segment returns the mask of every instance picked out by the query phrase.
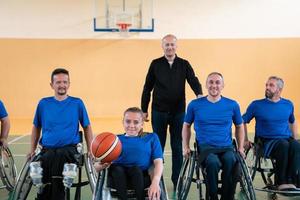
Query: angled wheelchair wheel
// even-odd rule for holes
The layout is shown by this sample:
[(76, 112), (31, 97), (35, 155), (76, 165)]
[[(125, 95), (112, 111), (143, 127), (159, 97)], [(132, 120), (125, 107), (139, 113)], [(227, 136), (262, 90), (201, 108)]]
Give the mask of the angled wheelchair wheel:
[(25, 200), (27, 197), (31, 189), (32, 185), (32, 181), (30, 177), (29, 171), (29, 167), (30, 161), (27, 161), (24, 165), (19, 175), (18, 180), (16, 185), (15, 190), (13, 194), (13, 200)]
[(165, 183), (162, 175), (159, 185), (161, 190), (160, 200), (168, 200), (168, 196)]
[(240, 182), (242, 196), (247, 200), (256, 200), (256, 197), (249, 170), (245, 161), (239, 153), (237, 153), (237, 158), (240, 168), (239, 182)]
[(9, 148), (4, 148), (2, 145), (0, 148), (0, 175), (3, 182), (3, 183), (8, 191), (12, 191), (14, 188), (16, 184), (16, 180), (17, 172), (13, 157), (11, 151), (10, 152)]
[(29, 165), (30, 165), (31, 162), (37, 161), (40, 157), (40, 155), (35, 155), (31, 160), (27, 160), (22, 168), (22, 169), (18, 177), (16, 185), (13, 193), (12, 200), (23, 200), (27, 199), (27, 197), (30, 191), (32, 186), (32, 182), (29, 171), (30, 169)]
[(111, 200), (111, 196), (109, 188), (107, 188), (106, 184), (108, 172), (106, 168), (105, 170), (103, 170), (98, 173), (96, 185), (95, 190), (93, 194), (93, 200)]
[(251, 148), (247, 149), (245, 153), (246, 157), (245, 162), (246, 160), (246, 165), (248, 166), (249, 172), (251, 176), (251, 179), (254, 180), (258, 165), (259, 159), (257, 155), (258, 151), (257, 153), (256, 146), (253, 144)]
[(195, 165), (196, 156), (195, 151), (191, 151), (191, 155), (187, 158), (184, 159), (179, 176), (179, 177), (176, 190), (176, 195), (179, 200), (185, 200), (187, 197), (190, 187), (193, 177), (193, 176)]
[(96, 186), (98, 175), (98, 171), (97, 173), (93, 165), (93, 161), (86, 153), (84, 156), (84, 163), (87, 175), (90, 185), (92, 192), (94, 193)]

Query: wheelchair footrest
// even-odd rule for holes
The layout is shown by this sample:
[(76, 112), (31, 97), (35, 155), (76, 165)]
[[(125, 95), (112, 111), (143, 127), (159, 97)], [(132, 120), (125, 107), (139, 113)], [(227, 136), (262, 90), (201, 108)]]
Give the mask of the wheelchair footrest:
[(70, 187), (81, 187), (85, 186), (89, 184), (89, 181), (84, 181), (84, 182), (71, 184), (73, 185)]

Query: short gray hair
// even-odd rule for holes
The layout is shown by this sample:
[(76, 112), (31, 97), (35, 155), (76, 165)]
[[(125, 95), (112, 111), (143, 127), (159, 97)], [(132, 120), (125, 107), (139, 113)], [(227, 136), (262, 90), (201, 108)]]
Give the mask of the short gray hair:
[(162, 43), (167, 37), (173, 37), (175, 41), (177, 41), (177, 37), (175, 35), (171, 34), (169, 34), (165, 35), (162, 39)]
[(271, 76), (267, 79), (270, 80), (272, 80), (270, 79), (276, 80), (277, 86), (281, 89), (283, 89), (284, 85), (284, 83), (283, 79), (277, 76)]

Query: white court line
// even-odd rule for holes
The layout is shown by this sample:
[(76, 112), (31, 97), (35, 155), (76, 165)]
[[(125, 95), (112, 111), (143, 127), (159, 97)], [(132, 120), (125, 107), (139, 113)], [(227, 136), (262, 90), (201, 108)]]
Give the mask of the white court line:
[(23, 135), (13, 139), (14, 140), (9, 141), (8, 144), (12, 144), (12, 143), (21, 139), (24, 137), (28, 136), (30, 134), (27, 134)]

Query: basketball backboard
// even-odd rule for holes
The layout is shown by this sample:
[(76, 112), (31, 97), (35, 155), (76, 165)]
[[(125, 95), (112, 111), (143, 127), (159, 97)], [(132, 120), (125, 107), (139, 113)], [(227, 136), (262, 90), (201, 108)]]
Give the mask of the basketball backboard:
[(94, 0), (95, 4), (94, 5), (95, 9), (94, 26), (94, 31), (110, 32), (121, 31), (122, 27), (124, 28), (124, 23), (128, 30), (126, 31), (133, 32), (154, 32), (153, 5), (153, 0)]

